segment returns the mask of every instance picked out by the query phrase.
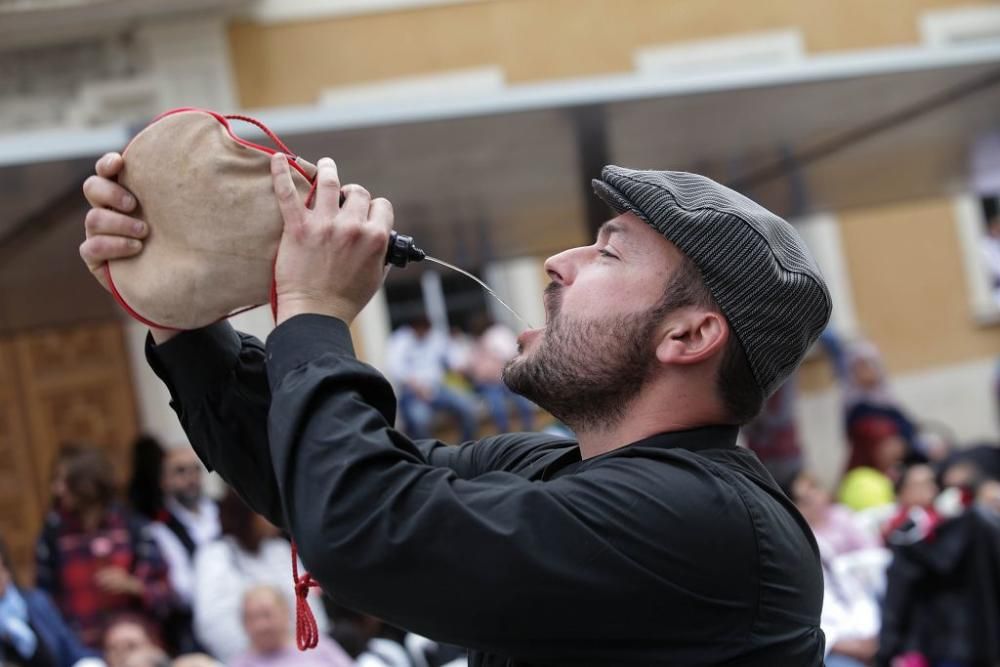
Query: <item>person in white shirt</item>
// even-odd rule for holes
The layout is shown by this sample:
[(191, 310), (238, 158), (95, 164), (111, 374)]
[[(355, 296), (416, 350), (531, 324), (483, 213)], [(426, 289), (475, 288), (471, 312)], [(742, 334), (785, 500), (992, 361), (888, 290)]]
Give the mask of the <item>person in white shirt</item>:
[(840, 561), (862, 555), (875, 557), (870, 559), (883, 571), (889, 557), (887, 551), (878, 547), (836, 556), (834, 548), (821, 536), (817, 536), (824, 576), (824, 597), (821, 618), (821, 626), (826, 636), (826, 656), (825, 663), (826, 667), (867, 667), (875, 657), (878, 647), (878, 637), (881, 624), (881, 613), (876, 591), (869, 581), (860, 578)]
[(163, 496), (163, 507), (152, 527), (152, 532), (170, 569), (170, 583), (180, 599), (189, 606), (192, 595), (194, 556), (198, 548), (216, 539), (220, 534), (218, 504), (203, 493), (203, 478), (204, 468), (191, 447), (185, 444), (167, 449), (164, 453), (161, 475), (161, 485)]
[(390, 337), (387, 349), (387, 375), (399, 389), (399, 401), (404, 430), (414, 439), (430, 438), (433, 418), (436, 413), (445, 412), (454, 416), (458, 421), (463, 442), (474, 439), (477, 430), (475, 402), (467, 395), (446, 385), (444, 381), (449, 359), (449, 341), (446, 333), (434, 330), (425, 318), (417, 318), (410, 325), (398, 328)]
[[(273, 586), (285, 594), (291, 622), (294, 623), (295, 600), (292, 576), (291, 548), (289, 542), (280, 536), (278, 529), (248, 508), (236, 494), (231, 491), (220, 501), (219, 514), (223, 537), (200, 548), (195, 556), (193, 590), (194, 629), (199, 642), (211, 654), (227, 665), (238, 655), (247, 651), (250, 645), (243, 623), (242, 604), (247, 591), (262, 584)], [(319, 599), (320, 595), (316, 590), (309, 600), (320, 632), (325, 634), (328, 628), (327, 616)]]
[(536, 408), (528, 399), (513, 392), (502, 382), (503, 369), (518, 353), (517, 336), (510, 328), (502, 324), (492, 322), (487, 318), (483, 318), (474, 324), (473, 330), (477, 337), (470, 353), (466, 370), (477, 391), (485, 401), (499, 433), (510, 432), (509, 406), (513, 406), (518, 413), (523, 431), (533, 431)]

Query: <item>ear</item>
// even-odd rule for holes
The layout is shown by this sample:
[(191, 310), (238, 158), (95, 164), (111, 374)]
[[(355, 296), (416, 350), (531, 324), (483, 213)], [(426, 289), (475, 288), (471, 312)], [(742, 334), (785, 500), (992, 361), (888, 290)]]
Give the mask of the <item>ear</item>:
[(688, 365), (703, 362), (722, 350), (730, 335), (728, 323), (720, 313), (694, 308), (686, 308), (673, 312), (666, 323), (663, 334), (656, 348), (656, 355), (659, 362), (663, 364)]

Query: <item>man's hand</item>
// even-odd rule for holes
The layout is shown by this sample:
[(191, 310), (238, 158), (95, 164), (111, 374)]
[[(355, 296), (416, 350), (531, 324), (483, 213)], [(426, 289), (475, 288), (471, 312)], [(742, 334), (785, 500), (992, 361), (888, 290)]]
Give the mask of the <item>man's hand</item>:
[(273, 182), (284, 224), (275, 267), (278, 325), (297, 314), (312, 313), (333, 316), (350, 323), (378, 290), (385, 275), (384, 259), (393, 222), (393, 208), (385, 198), (374, 199), (362, 186), (350, 185), (343, 187), (344, 203), (340, 203), (341, 188), (336, 166), (330, 158), (323, 158), (318, 162), (316, 200), (312, 211), (305, 207), (294, 185), (286, 157), (280, 153), (274, 155), (271, 162)]
[[(83, 193), (92, 207), (87, 213), (85, 219), (85, 240), (80, 247), (80, 254), (91, 273), (104, 289), (110, 291), (106, 270), (107, 261), (134, 256), (142, 251), (142, 241), (148, 233), (148, 227), (144, 221), (127, 215), (137, 207), (137, 199), (123, 187), (113, 180), (120, 172), (124, 165), (123, 157), (117, 153), (106, 153), (96, 164), (96, 175), (91, 176), (84, 182)], [(159, 343), (171, 337), (175, 332), (151, 328), (155, 340)]]
[(85, 217), (86, 240), (80, 245), (80, 254), (88, 268), (103, 288), (110, 291), (105, 272), (105, 266), (109, 260), (129, 257), (138, 254), (142, 248), (142, 241), (148, 231), (145, 222), (128, 215), (137, 205), (135, 197), (124, 188), (113, 180), (124, 166), (123, 157), (117, 153), (107, 153), (96, 164), (96, 175), (89, 176), (83, 185), (83, 193), (92, 207)]

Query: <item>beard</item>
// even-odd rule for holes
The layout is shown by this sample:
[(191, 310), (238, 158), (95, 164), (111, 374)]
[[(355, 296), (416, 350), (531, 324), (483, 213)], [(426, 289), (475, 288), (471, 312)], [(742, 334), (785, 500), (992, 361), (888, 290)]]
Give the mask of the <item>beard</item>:
[(561, 288), (552, 289), (554, 282), (546, 291), (552, 302), (553, 314), (535, 353), (520, 356), (508, 362), (503, 371), (503, 380), (511, 390), (524, 396), (546, 410), (573, 430), (601, 430), (616, 427), (655, 369), (651, 359), (655, 352), (654, 333), (664, 313), (660, 306), (635, 314), (588, 319), (564, 317), (559, 312)]
[(193, 510), (197, 508), (201, 500), (203, 494), (200, 488), (195, 489), (182, 489), (174, 492), (173, 496), (176, 501), (188, 510)]

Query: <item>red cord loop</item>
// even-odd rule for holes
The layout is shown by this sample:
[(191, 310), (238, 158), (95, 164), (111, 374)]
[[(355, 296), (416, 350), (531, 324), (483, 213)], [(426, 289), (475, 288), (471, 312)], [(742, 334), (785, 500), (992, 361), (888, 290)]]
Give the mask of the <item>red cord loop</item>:
[(252, 117), (239, 114), (230, 114), (223, 116), (227, 119), (232, 120), (241, 120), (257, 127), (283, 152), (293, 159), (297, 156), (278, 138), (276, 134), (272, 131), (260, 121)]
[(293, 541), (291, 547), (294, 587), (296, 599), (296, 639), (299, 650), (303, 651), (315, 648), (319, 640), (319, 629), (313, 613), (308, 603), (309, 588), (319, 588), (320, 584), (307, 572), (300, 576), (298, 572), (298, 558), (296, 545)]

